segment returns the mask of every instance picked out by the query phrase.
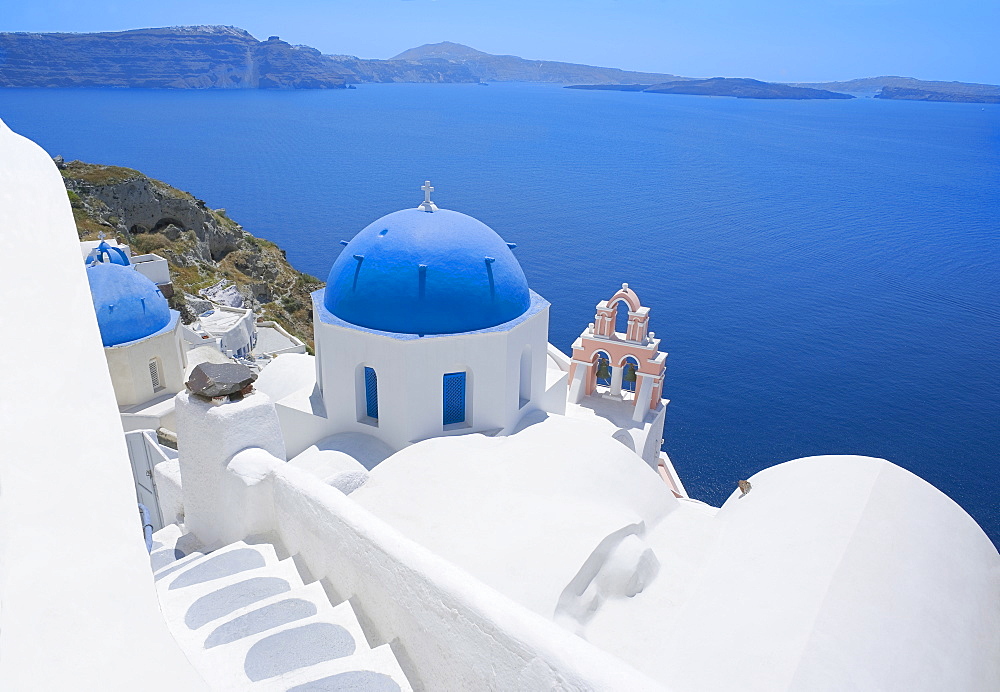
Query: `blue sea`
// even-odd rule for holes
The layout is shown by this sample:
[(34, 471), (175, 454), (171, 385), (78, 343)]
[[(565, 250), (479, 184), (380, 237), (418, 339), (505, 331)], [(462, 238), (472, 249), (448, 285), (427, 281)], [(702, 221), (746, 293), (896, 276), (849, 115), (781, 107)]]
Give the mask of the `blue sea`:
[(324, 279), (344, 240), (383, 214), (420, 203), (422, 181), (431, 179), (438, 205), (474, 215), (512, 241), (532, 288), (552, 302), (550, 340), (564, 351), (593, 318), (595, 305), (627, 281), (651, 309), (651, 323), (668, 358), (666, 448), (691, 495), (718, 505), (740, 480), (772, 464), (816, 454), (860, 454), (886, 458), (921, 476), (954, 498), (1000, 543), (1000, 106), (874, 100), (770, 101), (569, 90), (546, 85), (494, 84), (486, 88), (473, 85), (366, 85), (339, 91), (0, 90), (0, 118), (54, 155), (136, 168), (223, 208), (251, 232), (281, 244), (294, 266)]

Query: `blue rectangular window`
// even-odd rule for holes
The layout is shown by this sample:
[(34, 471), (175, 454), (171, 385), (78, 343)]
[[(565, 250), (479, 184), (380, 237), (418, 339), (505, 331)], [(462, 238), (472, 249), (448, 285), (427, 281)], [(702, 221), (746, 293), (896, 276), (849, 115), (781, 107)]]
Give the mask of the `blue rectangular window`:
[(377, 379), (376, 371), (373, 368), (365, 367), (365, 382), (366, 404), (366, 410), (367, 416), (374, 419), (378, 419), (378, 402)]
[(464, 422), (466, 417), (466, 372), (461, 372), (444, 374), (443, 379), (443, 424), (447, 425)]

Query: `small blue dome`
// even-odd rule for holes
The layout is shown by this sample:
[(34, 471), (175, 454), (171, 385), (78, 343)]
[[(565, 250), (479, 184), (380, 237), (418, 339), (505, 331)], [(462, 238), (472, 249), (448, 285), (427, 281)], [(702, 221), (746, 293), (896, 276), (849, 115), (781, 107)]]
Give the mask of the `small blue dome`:
[(107, 256), (107, 262), (124, 266), (129, 266), (130, 262), (124, 251), (117, 247), (111, 246), (107, 242), (102, 240), (97, 247), (97, 257), (100, 262), (104, 262), (103, 256)]
[(107, 262), (124, 266), (129, 266), (131, 263), (124, 251), (117, 247), (109, 245), (106, 241), (102, 240), (99, 244), (84, 261), (88, 265), (94, 261), (103, 263)]
[(430, 334), (459, 333), (489, 328), (517, 318), (530, 307), (530, 295), (524, 273), (507, 244), (488, 226), (470, 216), (449, 210), (424, 211), (419, 209), (408, 209), (386, 215), (368, 226), (349, 242), (331, 268), (325, 292), (324, 306), (334, 315), (354, 325), (395, 333)]
[(86, 270), (104, 347), (119, 345), (152, 335), (170, 324), (171, 314), (167, 301), (153, 282), (132, 268), (109, 262), (94, 264)]

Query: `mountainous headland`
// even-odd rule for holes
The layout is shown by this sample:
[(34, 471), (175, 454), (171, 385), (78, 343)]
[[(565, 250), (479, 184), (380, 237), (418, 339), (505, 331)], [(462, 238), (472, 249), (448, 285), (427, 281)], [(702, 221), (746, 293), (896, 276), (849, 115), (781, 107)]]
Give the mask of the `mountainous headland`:
[(616, 69), (487, 54), (459, 44), (445, 42), (413, 48), (389, 60), (366, 59), (345, 55), (325, 55), (313, 47), (292, 45), (275, 36), (261, 42), (243, 29), (229, 26), (190, 26), (98, 33), (0, 33), (0, 87), (109, 87), (195, 89), (319, 89), (342, 88), (351, 83), (388, 82), (435, 82), (476, 83), (486, 81), (578, 82), (615, 83), (641, 80), (661, 82), (681, 78), (673, 75), (632, 72)]
[(510, 55), (496, 55), (482, 52), (461, 44), (449, 42), (443, 42), (421, 46), (405, 51), (391, 58), (390, 62), (399, 61), (415, 62), (426, 65), (438, 64), (444, 67), (461, 66), (483, 81), (511, 81), (569, 83), (585, 81), (597, 84), (623, 84), (640, 81), (659, 82), (681, 80), (685, 78), (669, 74), (627, 71), (615, 68), (598, 67), (572, 63), (538, 60), (530, 60)]
[(582, 89), (610, 88), (653, 93), (694, 94), (769, 99), (840, 99), (859, 95), (877, 98), (988, 103), (1000, 103), (1000, 86), (954, 82), (925, 81), (904, 77), (874, 77), (840, 82), (779, 84), (743, 78), (696, 79), (665, 73), (652, 73), (545, 60), (531, 60), (511, 55), (496, 55), (448, 41), (411, 48), (387, 60), (324, 54), (312, 47), (291, 44), (274, 35), (262, 42), (243, 29), (230, 26), (185, 26), (96, 33), (0, 33), (0, 87), (94, 87), (191, 89), (341, 89), (355, 84), (392, 82), (435, 83), (539, 82), (568, 85)]
[(291, 267), (280, 248), (273, 243), (253, 236), (227, 216), (224, 209), (211, 209), (202, 200), (132, 169), (73, 161), (68, 163), (56, 157), (70, 201), (80, 240), (96, 240), (101, 232), (131, 247), (136, 254), (155, 253), (167, 259), (175, 292), (170, 303), (188, 323), (196, 317), (186, 303), (198, 296), (198, 291), (224, 281), (233, 283), (243, 297), (243, 307), (251, 308), (264, 319), (277, 320), (291, 333), (312, 347), (311, 292), (323, 286), (322, 282)]
[(701, 80), (672, 81), (665, 83), (649, 85), (636, 84), (620, 85), (573, 85), (566, 88), (635, 91), (648, 93), (717, 96), (760, 99), (849, 99), (854, 97), (849, 94), (820, 89), (801, 87), (742, 78), (712, 78)]

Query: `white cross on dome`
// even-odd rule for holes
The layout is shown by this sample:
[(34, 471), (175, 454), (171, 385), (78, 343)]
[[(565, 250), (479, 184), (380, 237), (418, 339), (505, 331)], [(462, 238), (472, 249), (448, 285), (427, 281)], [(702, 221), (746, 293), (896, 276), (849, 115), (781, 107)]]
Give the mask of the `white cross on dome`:
[(430, 196), (434, 189), (431, 185), (428, 179), (421, 188), (424, 192), (424, 200), (418, 207), (419, 210), (430, 212), (437, 211), (438, 207), (432, 202)]

